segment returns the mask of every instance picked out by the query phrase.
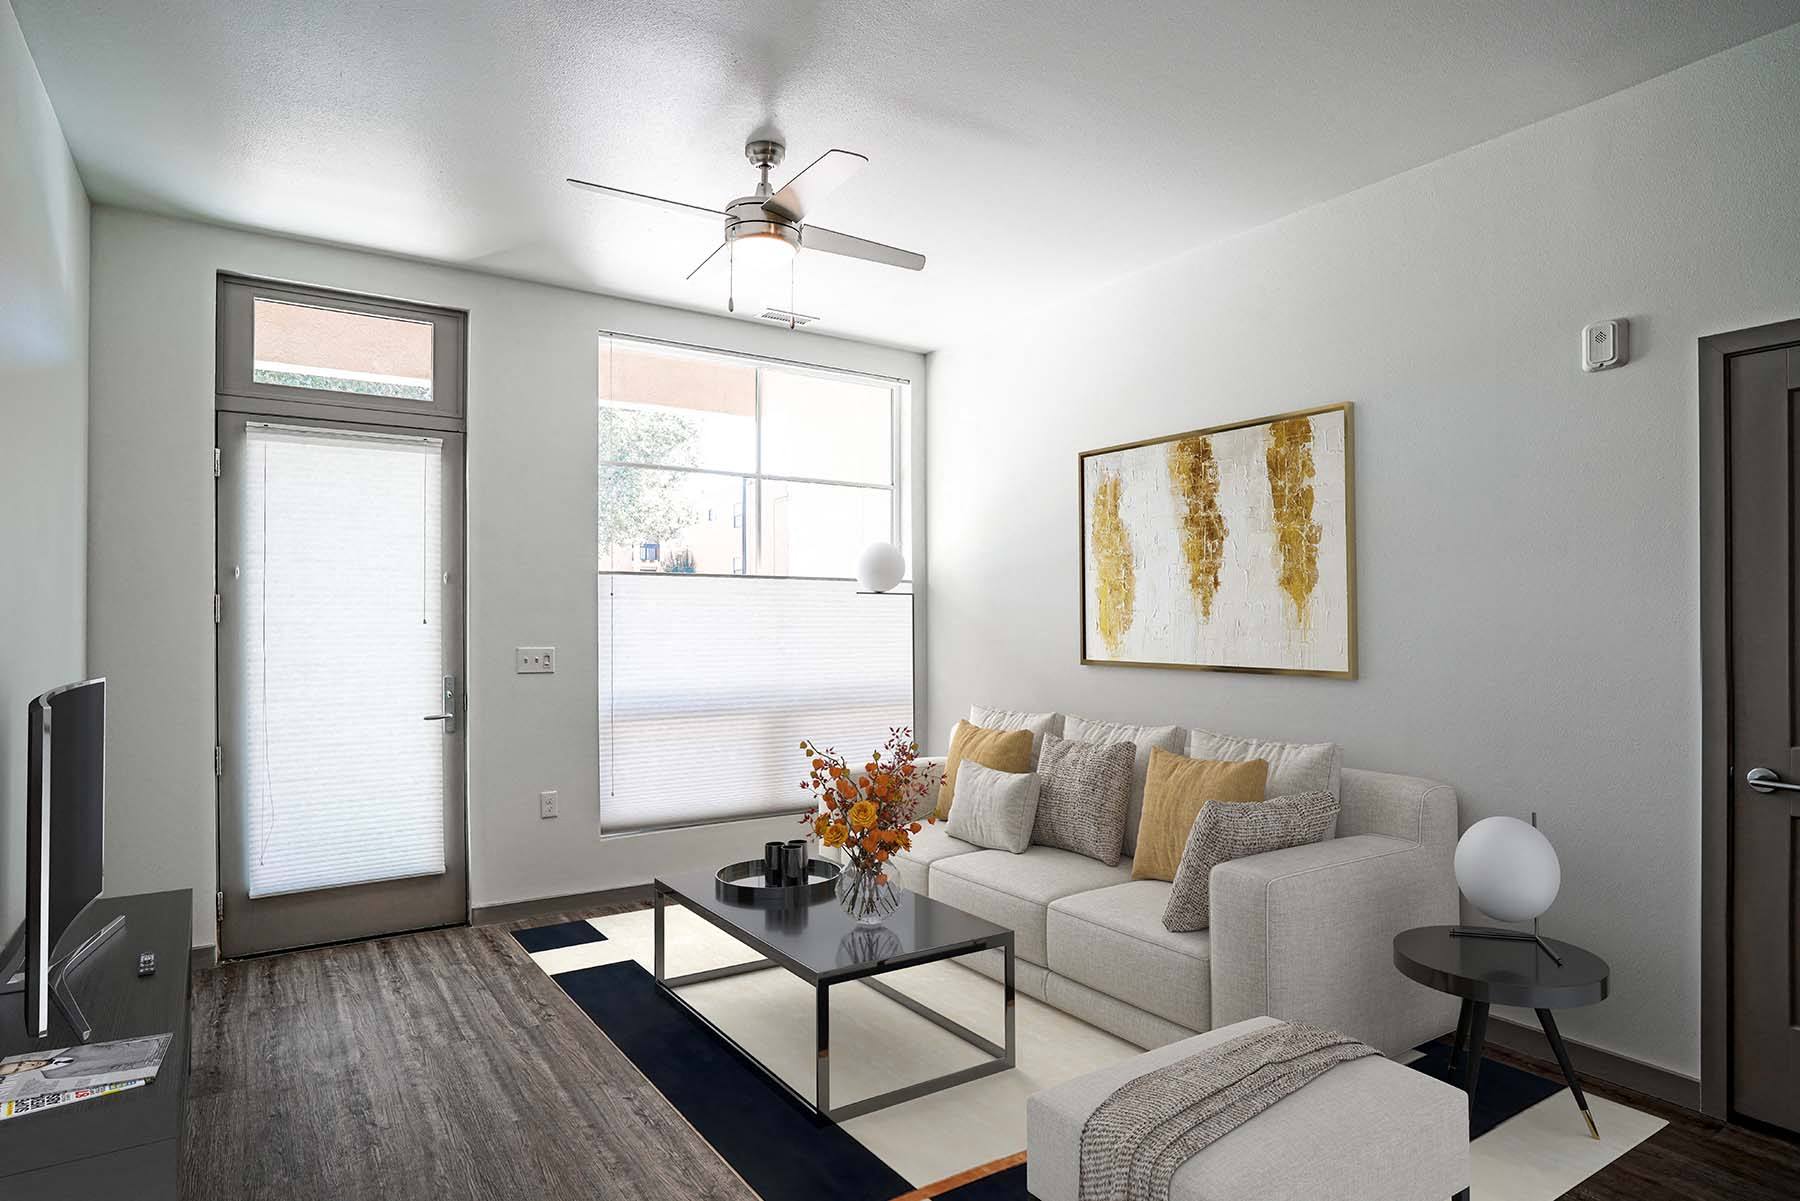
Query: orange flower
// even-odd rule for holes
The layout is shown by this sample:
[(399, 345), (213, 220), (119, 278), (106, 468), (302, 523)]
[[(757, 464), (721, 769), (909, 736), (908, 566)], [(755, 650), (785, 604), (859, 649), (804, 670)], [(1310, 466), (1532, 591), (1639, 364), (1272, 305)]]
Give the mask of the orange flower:
[(845, 843), (847, 836), (847, 831), (844, 826), (834, 823), (828, 825), (822, 836), (822, 843), (828, 847), (839, 847)]
[(820, 813), (815, 818), (813, 824), (815, 834), (823, 838), (830, 823), (826, 814)]
[(870, 801), (864, 800), (858, 802), (850, 808), (849, 815), (850, 824), (854, 829), (865, 830), (874, 825), (878, 815), (877, 805)]
[(922, 827), (920, 822), (915, 821), (910, 824), (909, 829), (911, 833), (917, 833), (921, 832)]
[(856, 787), (846, 776), (838, 779), (837, 788), (840, 795), (846, 799), (850, 799), (856, 795)]

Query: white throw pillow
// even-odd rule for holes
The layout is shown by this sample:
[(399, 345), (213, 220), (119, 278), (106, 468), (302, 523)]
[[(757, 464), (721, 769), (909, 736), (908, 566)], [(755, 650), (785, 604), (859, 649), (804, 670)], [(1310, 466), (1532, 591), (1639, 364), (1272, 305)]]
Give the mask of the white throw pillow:
[(1125, 826), (1123, 850), (1126, 856), (1135, 857), (1138, 827), (1141, 819), (1151, 749), (1159, 749), (1180, 754), (1183, 746), (1183, 731), (1177, 726), (1143, 726), (1091, 720), (1071, 715), (1064, 720), (1064, 737), (1077, 741), (1103, 743), (1132, 742), (1136, 748), (1131, 789)]
[(1020, 854), (1030, 845), (1040, 790), (1039, 777), (1035, 772), (1007, 774), (965, 759), (958, 770), (955, 799), (947, 826), (949, 836), (980, 846)]
[(1058, 713), (1035, 713), (994, 709), (972, 704), (968, 720), (973, 724), (987, 729), (1008, 730), (1029, 730), (1032, 734), (1031, 764), (1035, 770), (1041, 754), (1043, 740), (1045, 733), (1062, 734), (1062, 719)]
[(1200, 729), (1191, 729), (1188, 734), (1185, 754), (1190, 758), (1236, 761), (1263, 759), (1269, 764), (1264, 798), (1328, 791), (1341, 802), (1341, 747), (1334, 743), (1298, 744), (1232, 736)]

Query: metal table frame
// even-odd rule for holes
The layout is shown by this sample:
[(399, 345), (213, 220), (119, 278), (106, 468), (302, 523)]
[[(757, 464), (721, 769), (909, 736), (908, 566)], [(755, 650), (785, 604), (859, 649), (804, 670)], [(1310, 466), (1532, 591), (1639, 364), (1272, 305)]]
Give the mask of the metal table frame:
[[(663, 992), (799, 1103), (830, 1121), (840, 1122), (1013, 1068), (1016, 1064), (1015, 979), (1014, 933), (1010, 931), (865, 964), (820, 973), (783, 954), (780, 950), (688, 898), (659, 879), (653, 881), (654, 935), (654, 978)], [(857, 980), (992, 1057), (985, 1062), (835, 1107), (830, 1100), (829, 991), (833, 985)], [(801, 1094), (678, 994), (682, 986), (773, 968), (781, 967), (814, 986), (816, 1037), (815, 1097)], [(1004, 1047), (874, 977), (894, 971), (991, 949), (1004, 950)], [(672, 899), (718, 928), (766, 957), (669, 978), (665, 973), (665, 905)]]

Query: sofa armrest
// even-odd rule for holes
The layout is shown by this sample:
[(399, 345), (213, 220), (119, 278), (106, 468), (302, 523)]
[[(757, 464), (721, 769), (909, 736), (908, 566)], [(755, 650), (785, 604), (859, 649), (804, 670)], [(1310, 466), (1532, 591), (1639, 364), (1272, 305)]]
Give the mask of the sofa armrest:
[(1455, 1025), (1456, 1000), (1406, 978), (1392, 963), (1392, 939), (1400, 931), (1417, 926), (1457, 922), (1458, 902), (1452, 867), (1445, 847), (1366, 833), (1238, 859), (1215, 867), (1210, 878), (1212, 1022), (1215, 1027), (1261, 1015), (1307, 1022), (1353, 1035), (1391, 1056), (1444, 1033)]

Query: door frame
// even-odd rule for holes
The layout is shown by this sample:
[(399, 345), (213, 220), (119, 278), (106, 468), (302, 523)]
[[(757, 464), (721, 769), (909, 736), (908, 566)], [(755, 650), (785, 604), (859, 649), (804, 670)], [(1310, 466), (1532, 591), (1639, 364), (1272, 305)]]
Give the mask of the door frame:
[[(446, 810), (457, 818), (446, 834), (446, 868), (461, 875), (460, 918), (452, 926), (470, 921), (469, 706), (471, 661), (468, 636), (467, 311), (404, 299), (223, 271), (216, 273), (215, 356), (214, 604), (218, 606), (221, 587), (219, 448), (226, 423), (251, 420), (441, 438), (457, 447), (455, 477), (456, 507), (444, 509), (447, 529), (453, 529), (454, 554), (445, 553), (445, 569), (456, 573), (454, 592), (445, 601), (455, 606), (455, 632), (459, 647), (457, 708), (460, 744), (453, 781), (447, 777)], [(433, 380), (436, 399), (418, 409), (392, 407), (379, 398), (298, 388), (244, 387), (244, 349), (254, 334), (246, 294), (265, 294), (281, 300), (432, 323), (434, 330)], [(215, 769), (215, 941), (223, 960), (225, 853), (223, 825), (223, 776)], [(213, 705), (215, 753), (222, 744), (219, 625), (215, 623)], [(386, 883), (408, 883), (403, 880), (348, 886), (359, 896), (371, 896)]]
[(1731, 737), (1730, 570), (1730, 485), (1727, 402), (1727, 363), (1738, 355), (1800, 346), (1800, 319), (1702, 337), (1699, 341), (1701, 712), (1701, 1110), (1721, 1120), (1731, 1119), (1732, 949), (1732, 796), (1734, 768)]

